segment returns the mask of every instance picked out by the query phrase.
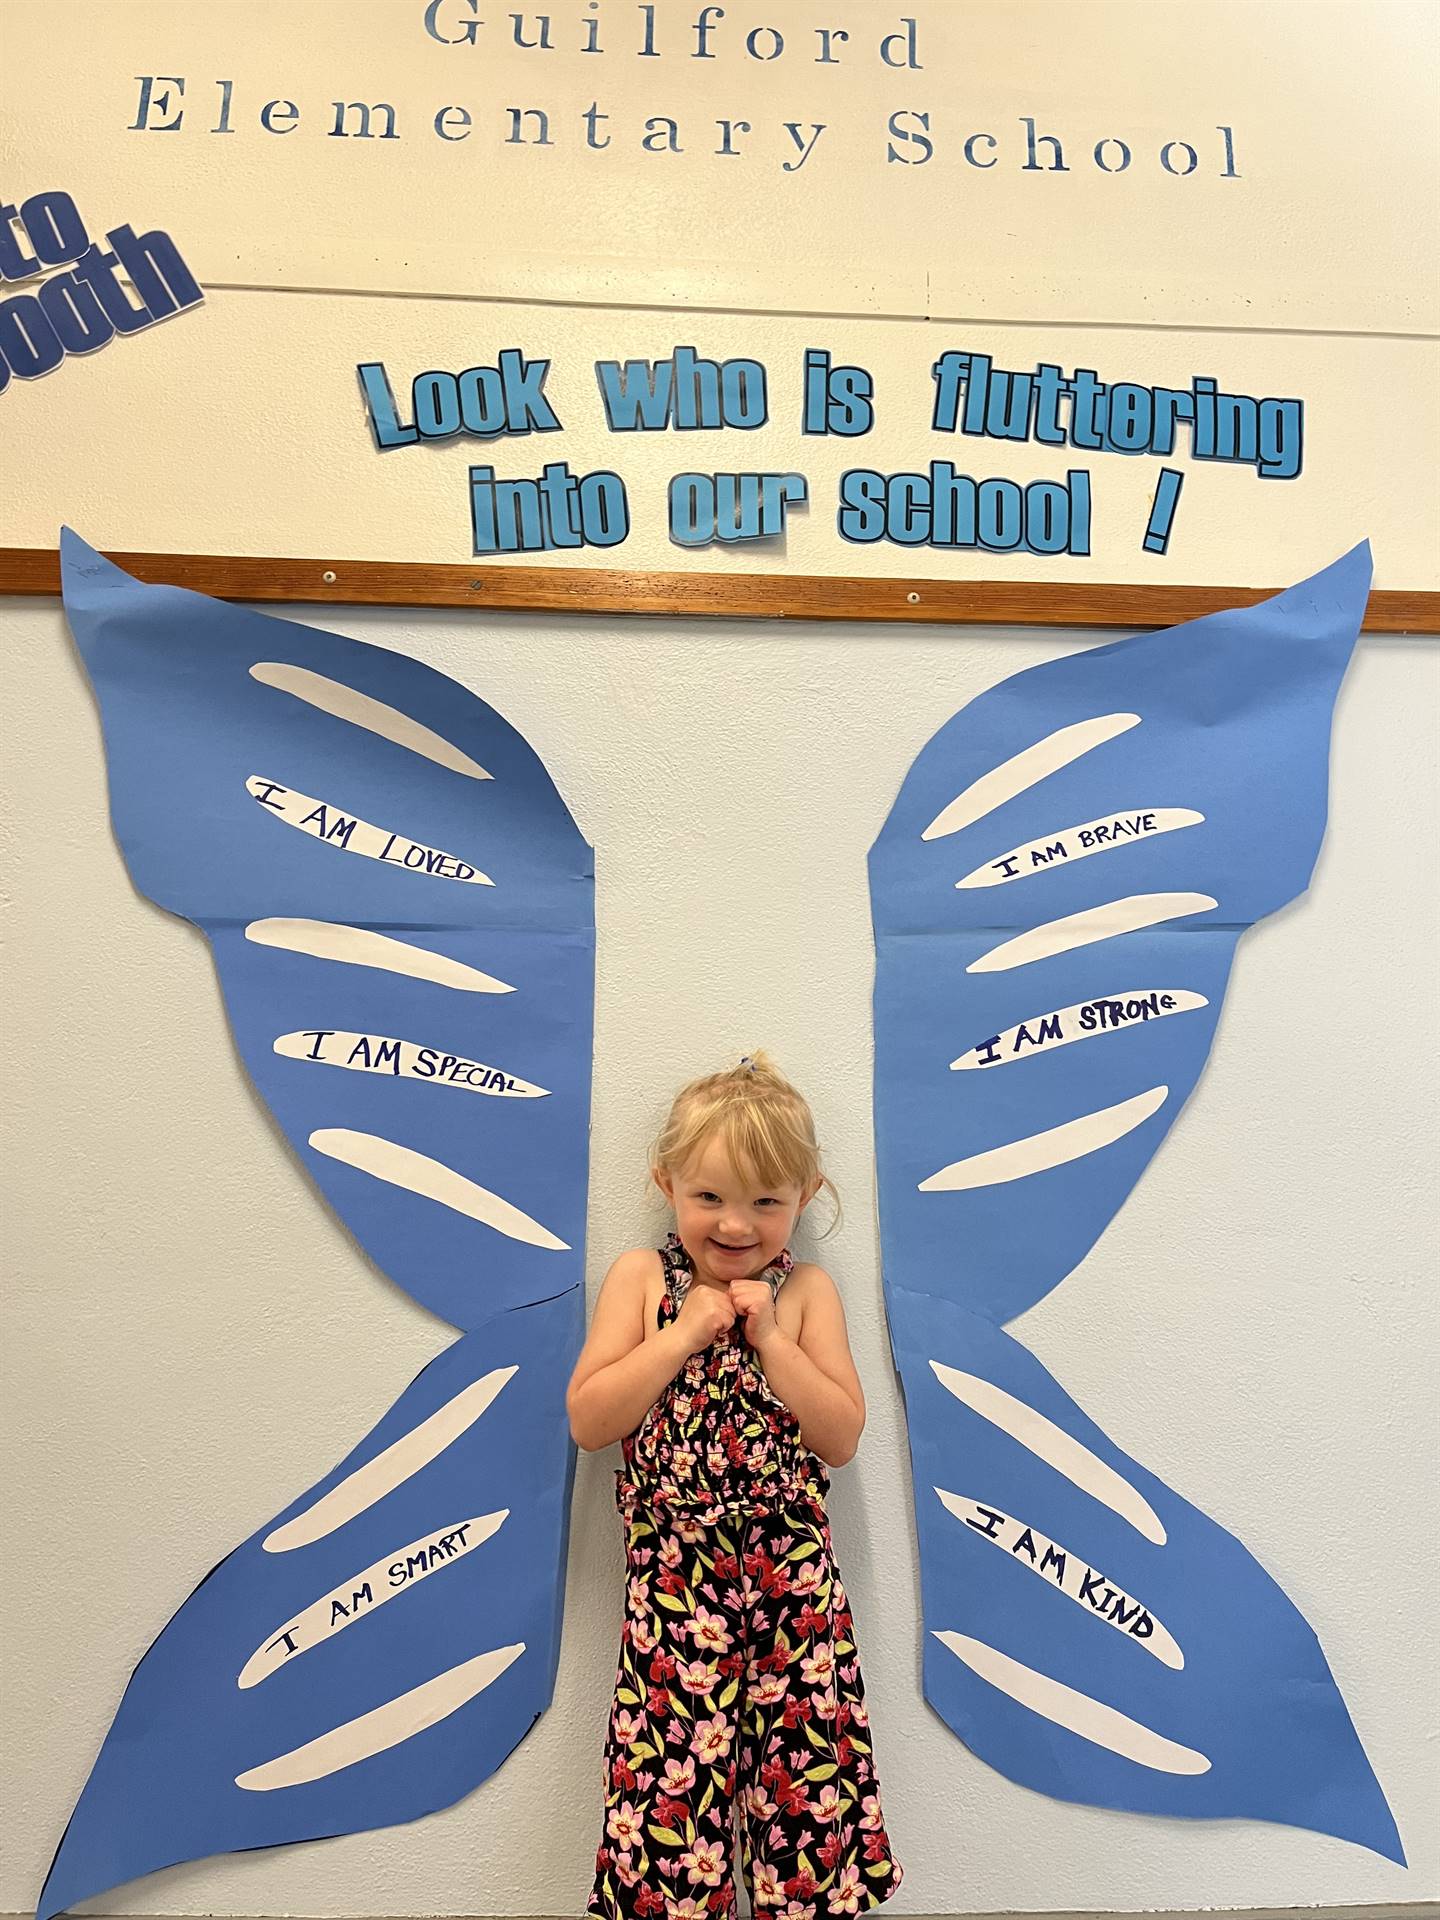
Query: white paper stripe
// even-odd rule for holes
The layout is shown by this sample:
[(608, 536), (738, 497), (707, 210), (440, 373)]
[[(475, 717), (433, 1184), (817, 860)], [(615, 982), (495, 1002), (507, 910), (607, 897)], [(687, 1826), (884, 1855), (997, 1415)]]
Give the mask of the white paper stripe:
[(1153, 1020), (1208, 1006), (1206, 997), (1192, 991), (1175, 988), (1130, 988), (1031, 1017), (986, 1040), (950, 1063), (951, 1070), (986, 1070), (1081, 1041), (1127, 1031)]
[(308, 1508), (270, 1532), (261, 1545), (273, 1554), (305, 1547), (329, 1535), (389, 1494), (445, 1451), (483, 1415), (518, 1369), (513, 1366), (493, 1370), (476, 1380), (335, 1485)]
[(513, 1204), (441, 1162), (397, 1142), (358, 1130), (338, 1128), (317, 1130), (309, 1135), (309, 1145), (315, 1150), (385, 1182), (430, 1199), (518, 1241), (548, 1250), (569, 1251), (568, 1244)]
[(1078, 1554), (989, 1502), (958, 1495), (936, 1487), (938, 1498), (965, 1528), (1035, 1574), (1092, 1618), (1099, 1619), (1173, 1670), (1184, 1670), (1184, 1655), (1174, 1637), (1150, 1610)]
[(1205, 1755), (1172, 1740), (1106, 1704), (1020, 1662), (979, 1640), (947, 1630), (934, 1634), (959, 1660), (991, 1685), (1045, 1719), (1095, 1744), (1152, 1770), (1174, 1775), (1195, 1776), (1209, 1771), (1212, 1763)]
[(254, 1651), (237, 1677), (238, 1688), (249, 1689), (305, 1652), (326, 1641), (424, 1579), (469, 1554), (495, 1534), (509, 1514), (507, 1509), (432, 1529), (426, 1536), (393, 1550), (314, 1601), (269, 1634)]
[(985, 888), (1026, 878), (1153, 837), (1203, 823), (1205, 815), (1192, 809), (1134, 809), (1128, 814), (1111, 814), (1043, 835), (981, 864), (954, 884), (959, 889)]
[(1181, 917), (1214, 909), (1218, 902), (1202, 893), (1179, 892), (1144, 894), (1124, 897), (1048, 922), (1020, 934), (991, 949), (967, 966), (967, 974), (1006, 970)]
[(319, 842), (397, 870), (472, 885), (492, 886), (494, 882), (471, 863), (441, 849), (415, 841), (395, 830), (377, 826), (334, 805), (259, 775), (251, 775), (245, 783), (247, 790), (264, 811)]
[(476, 779), (487, 780), (492, 777), (482, 766), (443, 737), (409, 715), (346, 684), (300, 666), (264, 660), (251, 666), (249, 672), (257, 681), (287, 693), (320, 710), (387, 739), (446, 768)]
[(454, 1667), (411, 1690), (297, 1748), (236, 1776), (236, 1785), (246, 1790), (267, 1791), (321, 1779), (398, 1745), (448, 1717), (496, 1680), (526, 1650), (522, 1642), (485, 1653)]
[(365, 966), (427, 981), (461, 991), (507, 994), (515, 990), (511, 985), (443, 954), (368, 929), (311, 919), (276, 917), (249, 922), (245, 930), (246, 939), (262, 945), (341, 963)]
[(1139, 724), (1140, 716), (1133, 713), (1114, 713), (1075, 723), (1055, 731), (984, 774), (947, 805), (922, 833), (922, 840), (934, 840), (963, 829), (1078, 758)]
[(1064, 1165), (1114, 1144), (1153, 1115), (1168, 1097), (1168, 1086), (1160, 1085), (1107, 1108), (1081, 1116), (1050, 1129), (981, 1152), (950, 1164), (918, 1183), (920, 1192), (954, 1192), (1001, 1184)]
[(316, 1028), (279, 1035), (273, 1043), (273, 1051), (282, 1057), (392, 1077), (412, 1079), (435, 1086), (448, 1086), (501, 1098), (548, 1098), (548, 1090), (507, 1073), (503, 1070), (438, 1047), (371, 1033)]
[(1085, 1493), (1102, 1503), (1155, 1545), (1166, 1545), (1167, 1535), (1161, 1519), (1138, 1489), (1085, 1445), (1026, 1402), (981, 1377), (955, 1369), (932, 1359), (929, 1364), (941, 1384), (963, 1403), (1019, 1443)]

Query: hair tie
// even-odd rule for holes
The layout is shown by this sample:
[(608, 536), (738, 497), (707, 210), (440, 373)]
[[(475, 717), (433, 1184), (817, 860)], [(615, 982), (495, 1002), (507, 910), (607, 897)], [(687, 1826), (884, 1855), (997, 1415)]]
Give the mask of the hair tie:
[(740, 1067), (753, 1076), (756, 1072), (756, 1066), (754, 1060), (749, 1056), (743, 1056), (740, 1062)]

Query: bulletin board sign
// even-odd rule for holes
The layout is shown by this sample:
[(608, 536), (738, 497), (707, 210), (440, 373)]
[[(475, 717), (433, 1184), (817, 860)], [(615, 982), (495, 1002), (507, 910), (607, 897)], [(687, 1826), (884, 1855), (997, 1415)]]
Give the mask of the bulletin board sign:
[(0, 592), (54, 591), (58, 527), (73, 523), (148, 579), (187, 579), (215, 594), (801, 617), (1159, 625), (1279, 587), (1369, 536), (1377, 559), (1370, 622), (1427, 631), (1440, 619), (1440, 310), (1422, 234), (1436, 153), (1416, 137), (1438, 95), (1428, 8), (1393, 0), (1366, 14), (1294, 3), (1112, 10), (1099, 2), (834, 10), (783, 0), (763, 8), (578, 5), (492, 14), (473, 0), (313, 0), (256, 30), (245, 12), (147, 0), (125, 7), (12, 0), (0, 174)]

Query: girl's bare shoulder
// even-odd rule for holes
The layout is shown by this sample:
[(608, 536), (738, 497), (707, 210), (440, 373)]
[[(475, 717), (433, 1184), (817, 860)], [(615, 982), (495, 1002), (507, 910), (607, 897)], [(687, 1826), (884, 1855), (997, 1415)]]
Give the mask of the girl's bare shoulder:
[(654, 1330), (657, 1313), (666, 1291), (663, 1259), (655, 1247), (627, 1250), (613, 1262), (604, 1282), (607, 1287), (613, 1285), (631, 1299), (639, 1303), (643, 1317), (643, 1338), (648, 1338)]
[[(796, 1262), (780, 1290), (777, 1302), (777, 1315), (797, 1339), (807, 1310), (826, 1302), (839, 1299), (835, 1281), (825, 1269), (812, 1262)], [(781, 1316), (781, 1304), (788, 1300), (788, 1312)]]
[(787, 1290), (793, 1288), (799, 1297), (822, 1297), (839, 1293), (835, 1281), (826, 1269), (812, 1262), (796, 1262), (785, 1284)]
[(643, 1280), (663, 1273), (663, 1263), (659, 1251), (652, 1247), (642, 1247), (628, 1250), (620, 1254), (612, 1263), (606, 1275), (607, 1282), (614, 1275), (621, 1284)]

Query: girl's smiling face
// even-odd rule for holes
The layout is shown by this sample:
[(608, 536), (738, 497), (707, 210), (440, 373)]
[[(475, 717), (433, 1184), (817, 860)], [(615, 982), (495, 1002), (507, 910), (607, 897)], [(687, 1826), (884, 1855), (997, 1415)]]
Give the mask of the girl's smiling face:
[(674, 1209), (678, 1234), (699, 1279), (721, 1287), (762, 1274), (787, 1246), (802, 1210), (812, 1196), (794, 1182), (767, 1186), (741, 1177), (719, 1139), (710, 1139), (681, 1173), (658, 1168), (654, 1177)]

